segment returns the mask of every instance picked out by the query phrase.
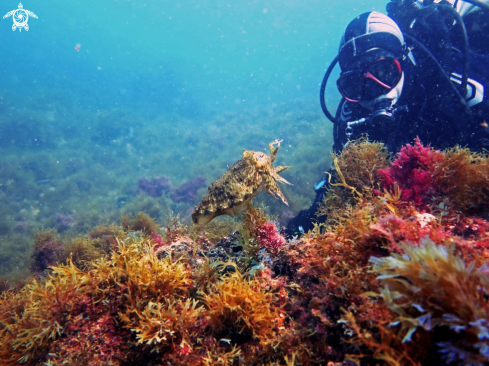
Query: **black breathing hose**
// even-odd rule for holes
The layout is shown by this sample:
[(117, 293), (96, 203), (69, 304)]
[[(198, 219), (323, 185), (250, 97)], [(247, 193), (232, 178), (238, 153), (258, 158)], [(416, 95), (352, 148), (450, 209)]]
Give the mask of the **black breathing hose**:
[[(467, 32), (462, 18), (458, 12), (455, 9), (448, 5), (443, 5), (450, 8), (451, 8), (453, 14), (460, 25), (464, 41), (462, 53), (464, 54), (463, 64), (464, 66), (464, 72), (462, 80), (461, 90), (466, 92), (467, 88), (467, 84), (469, 61), (469, 49)], [(489, 5), (479, 0), (463, 0), (463, 1), (471, 4), (478, 7), (485, 12), (489, 12)]]
[(441, 9), (450, 12), (452, 16), (454, 16), (457, 24), (460, 29), (462, 36), (463, 43), (462, 44), (462, 49), (461, 51), (463, 55), (463, 70), (461, 87), (460, 88), (463, 93), (466, 93), (467, 87), (468, 76), (469, 60), (469, 48), (467, 32), (465, 26), (463, 19), (460, 15), (455, 9), (448, 5), (436, 5)]
[(465, 108), (465, 112), (469, 115), (471, 115), (471, 113), (467, 106), (464, 96), (462, 96), (459, 90), (455, 86), (450, 79), (450, 77), (445, 71), (442, 66), (439, 62), (427, 48), (418, 40), (412, 36), (404, 32), (404, 37), (405, 37), (412, 42), (417, 46), (435, 63), (438, 68), (440, 72), (444, 77), (450, 86), (454, 95), (458, 97), (461, 104), (463, 104)]
[(325, 88), (330, 75), (336, 64), (338, 62), (339, 56), (336, 56), (329, 66), (326, 72), (321, 85), (320, 94), (320, 102), (322, 110), (325, 115), (331, 122), (335, 123), (337, 122), (335, 117), (329, 112), (326, 105), (324, 96), (325, 92)]

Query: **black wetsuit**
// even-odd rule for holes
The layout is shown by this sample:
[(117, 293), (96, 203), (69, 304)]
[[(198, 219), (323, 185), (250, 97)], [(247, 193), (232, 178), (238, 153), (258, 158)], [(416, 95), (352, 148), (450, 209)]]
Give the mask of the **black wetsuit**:
[[(373, 123), (371, 122), (356, 124), (349, 139), (353, 140), (366, 133), (371, 141), (382, 141), (392, 153), (399, 151), (400, 147), (419, 137), (422, 143), (429, 144), (438, 150), (459, 145), (478, 151), (489, 147), (489, 15), (478, 12), (464, 18), (470, 48), (468, 52), (469, 64), (467, 93), (462, 93), (461, 80), (463, 73), (463, 55), (460, 49), (464, 47), (458, 31), (450, 28), (453, 21), (445, 18), (446, 14), (441, 11), (433, 10), (425, 13), (417, 26), (412, 26), (412, 19), (399, 19), (388, 13), (399, 25), (405, 35), (407, 26), (411, 36), (425, 44), (434, 58), (441, 61), (437, 66), (432, 58), (409, 38), (405, 36), (405, 40), (414, 55), (415, 64), (407, 57), (402, 64), (405, 77), (403, 91), (396, 105), (401, 108), (394, 121)], [(334, 130), (334, 152), (340, 152), (348, 140), (346, 132), (347, 123), (369, 116), (371, 111), (364, 108), (358, 103), (347, 102), (344, 98), (337, 109)], [(299, 235), (313, 228), (313, 223), (324, 221), (325, 217), (317, 217), (316, 212), (327, 188), (327, 180), (324, 178), (315, 185), (316, 197), (311, 207), (302, 211), (289, 222), (286, 231), (287, 236)], [(443, 42), (441, 46), (435, 29), (441, 29)], [(465, 102), (459, 99), (461, 95), (465, 95)], [(440, 67), (444, 69), (445, 73), (441, 72)], [(478, 22), (477, 27), (472, 22)]]

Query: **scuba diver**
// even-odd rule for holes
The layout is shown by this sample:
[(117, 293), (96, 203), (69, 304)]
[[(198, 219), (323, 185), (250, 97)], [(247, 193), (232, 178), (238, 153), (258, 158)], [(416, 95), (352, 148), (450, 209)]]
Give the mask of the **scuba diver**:
[[(489, 22), (489, 0), (391, 0), (386, 7), (388, 16), (375, 11), (362, 14), (351, 21), (344, 31), (337, 56), (326, 71), (320, 91), (321, 106), (327, 118), (333, 122), (334, 142), (333, 150), (338, 154), (345, 145), (363, 135), (367, 135), (370, 140), (382, 142), (392, 152), (398, 152), (403, 145), (410, 143), (417, 137), (425, 144), (429, 144), (438, 150), (459, 145), (477, 152), (489, 147)], [(304, 233), (313, 228), (315, 222), (323, 222), (326, 217), (317, 217), (316, 213), (327, 189), (326, 176), (315, 185), (316, 198), (310, 208), (302, 211), (288, 223), (285, 234), (290, 237)], [(336, 84), (342, 97), (334, 117), (328, 110), (324, 96), (325, 88), (332, 71), (338, 62), (341, 72)]]

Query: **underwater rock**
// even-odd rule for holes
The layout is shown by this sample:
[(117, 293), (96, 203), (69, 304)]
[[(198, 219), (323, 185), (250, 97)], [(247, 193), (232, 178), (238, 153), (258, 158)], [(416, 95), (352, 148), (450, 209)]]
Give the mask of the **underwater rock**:
[[(206, 251), (201, 251), (199, 255), (207, 257), (214, 262), (220, 262), (224, 263), (230, 261), (239, 262), (239, 258), (244, 256), (242, 243), (242, 236), (237, 231), (229, 236), (223, 237), (213, 248)], [(224, 267), (223, 273), (228, 272), (234, 272)]]
[[(265, 153), (245, 150), (241, 159), (230, 167), (228, 171), (208, 188), (209, 190), (192, 214), (192, 219), (195, 224), (207, 224), (214, 218), (218, 216), (225, 215), (234, 216), (248, 205), (248, 203), (263, 190), (276, 198), (280, 197), (283, 202), (288, 205), (287, 201), (283, 195), (276, 181), (282, 182), (287, 184), (291, 184), (277, 174), (282, 171), (289, 168), (289, 166), (282, 166), (274, 167), (272, 163), (275, 159), (282, 140), (275, 140), (269, 144), (270, 155), (266, 155)], [(276, 149), (273, 145), (277, 145)]]
[[(365, 366), (488, 365), (489, 334), (489, 223), (486, 216), (474, 216), (468, 202), (488, 203), (483, 184), (489, 177), (489, 158), (458, 148), (443, 152), (444, 158), (434, 167), (437, 197), (422, 202), (426, 210), (415, 207), (417, 193), (404, 202), (397, 179), (390, 190), (377, 191), (382, 177), (378, 170), (392, 167), (383, 145), (363, 141), (352, 143), (335, 158), (337, 176), (344, 184), (328, 188), (337, 196), (322, 204), (332, 203), (328, 222), (301, 236), (282, 242), (277, 226), (262, 208), (249, 204), (239, 226), (234, 220), (217, 220), (204, 227), (179, 222), (179, 217), (170, 217), (163, 228), (147, 214), (122, 218), (122, 226), (101, 226), (64, 244), (54, 230), (36, 231), (31, 269), (34, 275), (24, 282), (17, 284), (0, 279), (0, 365), (92, 365), (180, 365), (184, 366), (239, 365)], [(415, 176), (412, 163), (398, 166), (396, 177)], [(406, 180), (404, 189), (414, 191), (420, 180)], [(5, 257), (0, 254), (0, 268), (4, 267)]]

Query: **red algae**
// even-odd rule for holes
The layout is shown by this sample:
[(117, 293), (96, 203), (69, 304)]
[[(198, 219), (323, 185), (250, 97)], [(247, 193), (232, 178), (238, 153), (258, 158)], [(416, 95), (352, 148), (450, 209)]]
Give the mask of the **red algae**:
[(441, 152), (434, 150), (429, 147), (424, 147), (418, 137), (413, 145), (408, 144), (402, 147), (396, 158), (388, 168), (379, 170), (382, 177), (382, 187), (391, 190), (396, 182), (402, 191), (401, 199), (406, 202), (410, 201), (417, 207), (421, 207), (429, 203), (430, 197), (438, 193), (433, 175), (436, 164), (442, 160), (443, 156)]
[(261, 226), (256, 229), (256, 233), (259, 239), (258, 244), (262, 247), (267, 248), (273, 251), (276, 251), (285, 244), (285, 240), (284, 236), (279, 233), (277, 227), (273, 222), (267, 222)]
[(255, 205), (249, 204), (243, 218), (244, 223), (243, 225), (246, 233), (259, 248), (264, 248), (276, 253), (286, 242), (285, 238), (279, 231), (276, 224), (265, 214), (263, 209), (253, 206)]
[[(5, 365), (56, 365), (69, 364), (92, 365), (326, 365), (330, 366), (377, 365), (401, 366), (440, 365), (487, 365), (489, 342), (489, 225), (485, 208), (487, 204), (488, 157), (458, 148), (438, 152), (418, 141), (403, 148), (391, 163), (384, 146), (363, 139), (347, 146), (342, 154), (335, 155), (335, 182), (342, 182), (332, 187), (319, 212), (329, 214), (329, 220), (299, 238), (285, 240), (272, 219), (260, 208), (250, 205), (237, 232), (224, 234), (223, 227), (212, 226), (213, 233), (190, 227), (171, 217), (161, 236), (160, 225), (141, 213), (134, 219), (124, 218), (121, 229), (100, 230), (100, 239), (110, 233), (98, 257), (76, 265), (71, 262), (54, 264), (57, 257), (46, 251), (47, 262), (41, 261), (44, 272), (42, 277), (0, 293), (0, 364)], [(38, 242), (52, 242), (56, 237), (45, 234)], [(210, 240), (217, 233), (225, 237)], [(45, 247), (40, 244), (36, 254)]]

